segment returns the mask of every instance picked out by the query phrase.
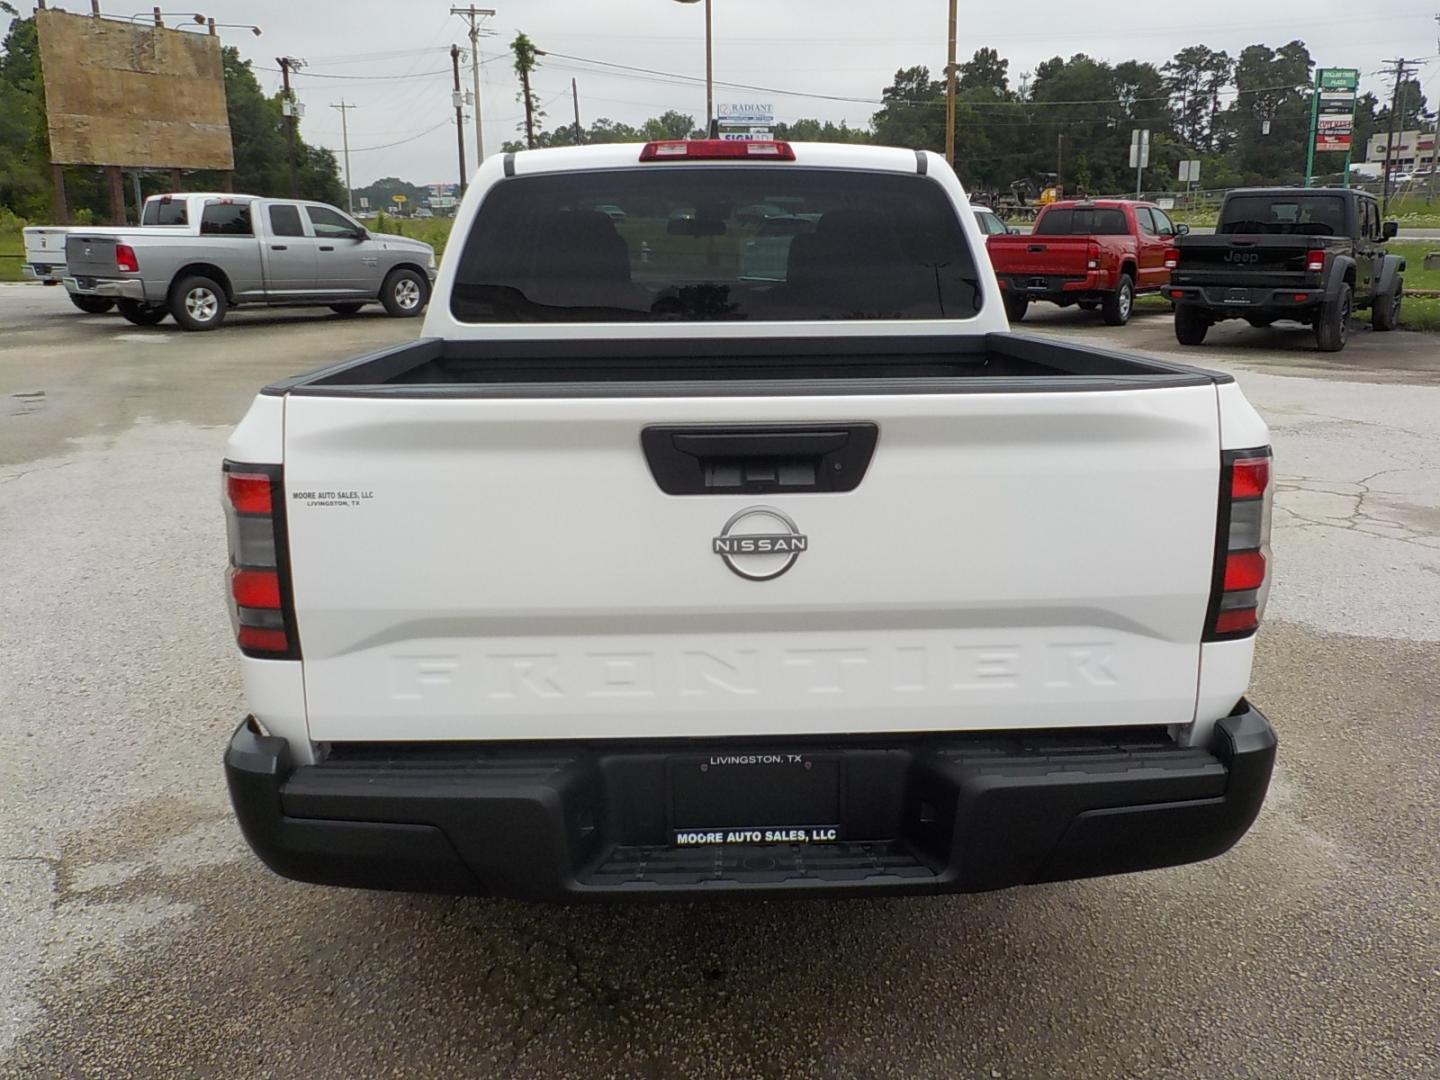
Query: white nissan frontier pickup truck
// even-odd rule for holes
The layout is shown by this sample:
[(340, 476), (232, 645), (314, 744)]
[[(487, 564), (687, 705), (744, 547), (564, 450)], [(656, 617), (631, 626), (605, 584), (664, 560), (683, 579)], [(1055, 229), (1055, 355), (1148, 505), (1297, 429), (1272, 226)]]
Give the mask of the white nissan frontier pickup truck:
[(671, 141), (499, 154), (485, 161), (464, 201), (420, 339), (265, 387), (230, 439), (223, 469), (230, 548), (228, 589), (248, 708), (224, 755), (231, 801), (249, 845), (279, 875), (321, 884), (575, 900), (756, 894), (845, 895), (974, 891), (1182, 864), (1226, 852), (1258, 815), (1277, 747), (1270, 723), (1244, 697), (1270, 576), (1271, 460), (1267, 429), (1228, 375), (1013, 333), (964, 192), (941, 157), (913, 150), (775, 142)]

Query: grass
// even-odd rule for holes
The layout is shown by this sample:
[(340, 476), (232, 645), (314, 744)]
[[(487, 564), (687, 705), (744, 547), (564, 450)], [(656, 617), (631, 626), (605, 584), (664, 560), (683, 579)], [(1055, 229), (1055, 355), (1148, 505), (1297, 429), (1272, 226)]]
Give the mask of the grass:
[(395, 234), (422, 241), (434, 247), (438, 257), (443, 254), (453, 223), (453, 219), (447, 218), (415, 219), (399, 219), (382, 213), (367, 223), (374, 232)]
[(1402, 304), (1400, 326), (1405, 329), (1417, 331), (1440, 332), (1440, 299), (1430, 298), (1407, 297)]
[(1391, 242), (1386, 246), (1390, 250), (1407, 258), (1407, 268), (1404, 275), (1406, 288), (1413, 290), (1440, 290), (1440, 269), (1424, 270), (1424, 260), (1427, 253), (1440, 251), (1440, 240), (1430, 241)]
[(21, 266), (21, 257), (23, 253), (23, 239), (21, 230), (28, 223), (0, 207), (0, 281), (22, 281)]

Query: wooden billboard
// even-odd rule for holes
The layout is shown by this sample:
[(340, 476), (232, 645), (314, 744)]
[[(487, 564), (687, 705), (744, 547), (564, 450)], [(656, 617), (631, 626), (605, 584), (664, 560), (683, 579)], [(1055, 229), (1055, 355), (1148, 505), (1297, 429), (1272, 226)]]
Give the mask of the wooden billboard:
[(232, 170), (234, 166), (219, 38), (203, 32), (190, 32), (42, 9), (36, 12), (52, 163), (56, 165), (96, 165), (143, 169)]

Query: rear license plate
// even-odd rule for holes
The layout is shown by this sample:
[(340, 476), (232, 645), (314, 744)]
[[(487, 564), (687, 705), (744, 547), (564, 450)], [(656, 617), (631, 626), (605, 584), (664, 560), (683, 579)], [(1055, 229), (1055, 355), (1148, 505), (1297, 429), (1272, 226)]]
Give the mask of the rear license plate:
[(835, 755), (758, 751), (679, 757), (670, 760), (670, 814), (672, 841), (677, 846), (753, 844), (826, 843), (843, 839), (839, 823), (842, 779), (841, 759)]
[(1034, 291), (1047, 291), (1049, 287), (1048, 281), (1043, 278), (1031, 278), (1027, 284), (1027, 289)]
[(1231, 289), (1227, 291), (1225, 302), (1228, 304), (1250, 304), (1251, 300), (1248, 290), (1242, 289)]

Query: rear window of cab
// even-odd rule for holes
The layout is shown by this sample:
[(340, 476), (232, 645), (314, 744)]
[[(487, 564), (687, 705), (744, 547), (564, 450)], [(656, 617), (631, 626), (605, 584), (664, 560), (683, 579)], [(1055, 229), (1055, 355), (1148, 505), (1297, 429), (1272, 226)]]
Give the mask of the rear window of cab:
[(969, 318), (981, 308), (975, 263), (953, 204), (936, 181), (915, 175), (795, 167), (663, 165), (645, 168), (545, 174), (505, 179), (487, 193), (461, 250), (450, 305), (456, 319), (473, 323), (907, 319)]

